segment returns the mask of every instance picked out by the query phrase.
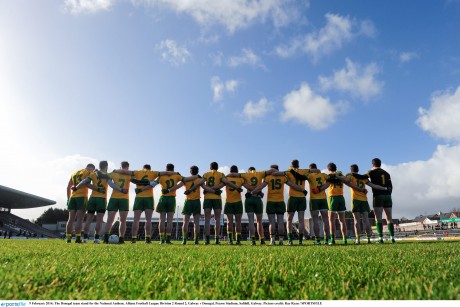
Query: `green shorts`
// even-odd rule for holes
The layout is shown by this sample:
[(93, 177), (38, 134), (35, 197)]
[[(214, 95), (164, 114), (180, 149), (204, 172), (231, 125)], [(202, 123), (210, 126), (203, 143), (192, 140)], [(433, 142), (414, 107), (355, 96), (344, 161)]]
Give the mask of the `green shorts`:
[(248, 213), (263, 214), (263, 203), (261, 198), (253, 196), (248, 198), (245, 201), (245, 212)]
[(129, 211), (129, 199), (121, 198), (110, 198), (107, 209), (109, 211)]
[(328, 206), (327, 199), (323, 198), (325, 199), (310, 199), (310, 211), (321, 211), (328, 210)]
[(293, 196), (289, 197), (287, 207), (287, 212), (305, 211), (307, 207), (306, 202), (306, 198), (304, 197), (291, 197)]
[(184, 205), (182, 212), (183, 215), (201, 215), (201, 203), (200, 199), (197, 199), (193, 200), (185, 200)]
[(160, 213), (175, 212), (176, 206), (176, 200), (175, 196), (161, 196), (159, 200), (159, 202), (156, 209), (156, 212)]
[(88, 213), (93, 214), (96, 212), (101, 213), (105, 213), (107, 203), (106, 198), (100, 197), (90, 197), (90, 198), (87, 204), (87, 209)]
[(364, 201), (358, 200), (353, 199), (352, 202), (351, 211), (355, 213), (371, 212), (370, 211), (370, 207), (368, 201)]
[(233, 203), (227, 202), (225, 203), (224, 212), (224, 214), (242, 214), (243, 212), (243, 205), (241, 201), (237, 201), (239, 202), (231, 202)]
[(373, 197), (373, 207), (379, 207), (388, 208), (392, 208), (392, 200), (391, 195), (377, 195)]
[(286, 211), (286, 205), (284, 201), (280, 201), (276, 202), (272, 201), (268, 201), (267, 203), (266, 212), (268, 214), (284, 214)]
[(328, 197), (329, 207), (329, 211), (336, 212), (341, 212), (346, 211), (345, 199), (344, 199), (343, 195), (338, 195), (340, 196), (332, 196)]
[(215, 209), (213, 210), (220, 209), (221, 211), (222, 207), (222, 200), (220, 199), (205, 199), (203, 203), (203, 208), (206, 209)]
[(86, 211), (87, 199), (86, 197), (71, 197), (68, 202), (67, 207), (68, 210), (82, 210)]
[(151, 196), (147, 197), (136, 197), (134, 203), (133, 210), (135, 211), (137, 210), (144, 211), (148, 209), (154, 210), (154, 201), (153, 197), (149, 197)]

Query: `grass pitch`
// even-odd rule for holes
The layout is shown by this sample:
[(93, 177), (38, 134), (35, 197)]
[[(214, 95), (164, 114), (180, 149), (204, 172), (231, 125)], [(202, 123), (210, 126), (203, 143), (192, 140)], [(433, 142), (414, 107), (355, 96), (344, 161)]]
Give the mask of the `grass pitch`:
[(460, 300), (460, 241), (432, 242), (399, 242), (394, 245), (389, 244), (320, 246), (313, 246), (309, 240), (302, 246), (227, 246), (224, 241), (220, 246), (189, 245), (181, 246), (178, 241), (171, 245), (148, 244), (141, 243), (120, 245), (67, 244), (63, 241), (53, 240), (0, 240), (0, 299), (19, 300), (80, 300), (113, 299), (134, 300), (139, 299), (210, 300), (272, 300), (383, 299), (414, 300), (424, 299)]

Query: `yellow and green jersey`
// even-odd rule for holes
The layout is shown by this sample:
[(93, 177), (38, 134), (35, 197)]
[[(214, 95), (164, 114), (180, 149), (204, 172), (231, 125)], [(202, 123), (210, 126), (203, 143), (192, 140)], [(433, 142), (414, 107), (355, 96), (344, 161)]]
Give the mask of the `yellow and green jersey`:
[[(143, 170), (138, 171), (134, 171), (133, 170), (132, 175), (135, 179), (145, 181), (149, 181), (149, 182), (154, 180), (158, 177), (159, 173), (160, 172), (148, 170)], [(153, 197), (153, 187), (150, 186), (149, 188), (143, 191), (136, 195), (136, 197)], [(144, 185), (137, 185), (136, 188), (141, 189), (145, 187)]]
[[(331, 184), (328, 189), (328, 197), (335, 196), (343, 196), (343, 183), (341, 182), (337, 183), (331, 183)], [(330, 175), (334, 174), (339, 175), (341, 175), (341, 173), (333, 172), (331, 172)]]
[[(203, 177), (205, 180), (208, 187), (212, 188), (221, 184), (222, 180), (225, 176), (223, 173), (213, 170), (209, 172), (208, 172), (203, 175)], [(212, 193), (207, 193), (204, 195), (204, 199), (221, 199), (221, 195), (219, 195)]]
[[(290, 181), (296, 184), (303, 189), (305, 189), (305, 181), (296, 179), (294, 175), (290, 173), (290, 168), (289, 170), (285, 172), (288, 179)], [(305, 197), (304, 193), (296, 190), (294, 188), (290, 187), (289, 192), (289, 196), (292, 197)], [(310, 170), (306, 169), (294, 169), (295, 171), (301, 175), (306, 175), (310, 173)]]
[(256, 172), (258, 171), (249, 171), (249, 172), (242, 174), (241, 173), (241, 177), (245, 179), (247, 184), (248, 184), (255, 188), (262, 184), (263, 180), (266, 175), (266, 172), (264, 171)]
[[(226, 186), (226, 202), (232, 203), (242, 201), (241, 194), (240, 192), (239, 192), (235, 189), (229, 186)], [(245, 182), (245, 178), (236, 177), (227, 178), (227, 179), (234, 184), (239, 188), (241, 188)]]
[[(199, 186), (189, 194), (187, 196), (186, 194), (186, 199), (189, 200), (195, 200), (200, 199), (200, 195), (201, 187)], [(191, 189), (196, 185), (203, 179), (199, 178), (196, 178), (196, 179), (192, 181), (184, 182), (185, 189), (187, 190)]]
[(310, 189), (310, 199), (325, 199), (327, 198), (326, 193), (324, 190), (317, 194), (312, 193), (312, 189), (317, 188), (325, 184), (328, 177), (328, 175), (323, 173), (311, 173), (307, 175), (307, 179), (309, 183)]
[[(353, 174), (349, 173), (351, 174), (347, 174), (346, 177), (349, 178), (351, 183), (359, 187), (360, 188), (365, 188), (365, 184), (369, 182), (369, 179), (358, 179), (353, 176)], [(367, 196), (363, 192), (357, 191), (352, 188), (351, 189), (351, 196), (352, 200), (368, 201), (367, 200)]]
[[(178, 182), (183, 180), (183, 177), (179, 174), (175, 174), (171, 175), (167, 175), (159, 176), (157, 180), (158, 183), (160, 184), (162, 189), (168, 189), (173, 187), (178, 184)], [(166, 194), (162, 194), (162, 196), (176, 196), (176, 190), (175, 190)]]
[[(76, 187), (78, 184), (89, 176), (91, 172), (86, 169), (82, 169), (82, 170), (77, 171), (71, 175), (71, 180), (74, 187)], [(72, 190), (71, 198), (74, 197), (88, 197), (88, 189), (86, 185), (73, 192)]]
[[(118, 173), (113, 173), (113, 172), (109, 174), (110, 179), (111, 178), (115, 185), (119, 186), (122, 189), (128, 189), (129, 191), (131, 175), (122, 174)], [(129, 199), (129, 193), (125, 194), (119, 191), (115, 190), (113, 190), (111, 196), (111, 198), (116, 198)]]
[(105, 193), (98, 192), (97, 190), (92, 190), (91, 197), (96, 197), (107, 198), (107, 194), (108, 184), (107, 179), (99, 178), (95, 172), (91, 172), (89, 176), (92, 182), (92, 185), (96, 186), (98, 188), (103, 188), (105, 189)]
[(269, 175), (264, 178), (264, 183), (265, 181), (268, 185), (268, 190), (267, 201), (278, 202), (284, 201), (284, 185), (288, 180), (286, 176), (279, 176)]

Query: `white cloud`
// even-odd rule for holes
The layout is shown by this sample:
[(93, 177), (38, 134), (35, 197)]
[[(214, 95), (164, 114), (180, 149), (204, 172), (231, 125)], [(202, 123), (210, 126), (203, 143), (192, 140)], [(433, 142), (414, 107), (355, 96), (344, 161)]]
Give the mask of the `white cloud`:
[(92, 13), (97, 13), (101, 11), (107, 11), (115, 4), (116, 0), (65, 0), (64, 4), (66, 10), (73, 14)]
[(271, 110), (272, 110), (273, 104), (273, 103), (269, 101), (264, 97), (259, 100), (259, 101), (255, 103), (251, 101), (248, 101), (245, 105), (243, 110), (242, 115), (245, 120), (246, 121), (250, 122), (254, 119), (263, 117), (263, 116)]
[(192, 1), (176, 0), (137, 0), (131, 2), (140, 3), (144, 3), (155, 7), (160, 6), (164, 6), (177, 12), (189, 15), (198, 23), (204, 26), (209, 26), (219, 24), (225, 27), (231, 34), (237, 30), (246, 28), (255, 23), (264, 23), (268, 20), (272, 21), (275, 27), (281, 27), (301, 17), (298, 8), (298, 4), (296, 1), (276, 0), (252, 1), (254, 0), (196, 0)]
[(412, 61), (414, 59), (419, 58), (419, 54), (418, 54), (414, 52), (401, 52), (399, 55), (399, 60), (401, 64), (406, 63)]
[(380, 69), (376, 63), (371, 63), (364, 67), (362, 67), (357, 63), (353, 63), (350, 59), (346, 59), (346, 67), (338, 71), (334, 72), (334, 75), (330, 77), (319, 76), (319, 81), (322, 89), (325, 90), (333, 89), (341, 91), (348, 92), (353, 96), (358, 96), (365, 100), (382, 93), (383, 83), (384, 82), (376, 80), (376, 75), (380, 73)]
[(162, 51), (161, 55), (164, 60), (174, 65), (185, 64), (190, 57), (190, 53), (185, 47), (181, 47), (177, 45), (176, 41), (169, 39), (162, 41), (156, 45), (156, 49)]
[(455, 92), (451, 93), (450, 91), (434, 93), (431, 99), (431, 105), (428, 110), (420, 107), (418, 111), (420, 116), (417, 120), (417, 124), (424, 130), (429, 132), (433, 135), (448, 140), (453, 140), (460, 141), (460, 85)]
[(265, 68), (265, 66), (261, 62), (260, 57), (255, 54), (251, 49), (243, 48), (242, 50), (242, 54), (238, 56), (233, 56), (229, 58), (227, 62), (228, 66), (233, 67), (235, 67), (243, 65), (247, 65), (255, 67), (260, 67)]
[(213, 99), (214, 101), (218, 101), (222, 99), (224, 92), (232, 92), (236, 91), (237, 88), (239, 84), (240, 83), (236, 80), (231, 80), (223, 81), (217, 76), (213, 76), (211, 79), (211, 88), (213, 91)]
[(278, 46), (275, 50), (275, 53), (282, 57), (289, 57), (297, 54), (298, 53), (305, 53), (311, 55), (315, 61), (324, 55), (339, 49), (346, 43), (350, 41), (357, 36), (361, 35), (371, 37), (375, 36), (375, 30), (371, 21), (363, 21), (359, 22), (348, 17), (329, 13), (325, 15), (326, 19), (326, 25), (317, 31), (308, 34), (302, 37), (298, 37), (292, 40), (289, 45)]
[(295, 90), (291, 92), (284, 97), (284, 111), (281, 116), (283, 121), (293, 120), (307, 125), (314, 130), (319, 130), (327, 128), (335, 122), (338, 115), (345, 111), (346, 105), (341, 102), (335, 104), (331, 103), (327, 97), (323, 97), (318, 95), (312, 91), (308, 84), (303, 83), (299, 90)]
[(425, 161), (415, 161), (392, 166), (383, 165), (382, 167), (390, 173), (394, 189), (392, 196), (394, 204), (393, 209), (395, 218), (404, 216), (408, 218), (413, 217), (418, 214), (442, 212), (448, 212), (455, 207), (459, 208), (460, 195), (458, 192), (458, 184), (460, 181), (460, 173), (455, 170), (460, 170), (460, 146), (439, 145), (431, 158)]

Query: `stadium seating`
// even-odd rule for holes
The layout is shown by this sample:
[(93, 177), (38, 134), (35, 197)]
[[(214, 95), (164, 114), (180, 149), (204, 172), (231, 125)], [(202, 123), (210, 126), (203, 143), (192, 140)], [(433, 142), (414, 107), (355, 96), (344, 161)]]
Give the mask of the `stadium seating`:
[(18, 236), (42, 238), (59, 238), (59, 236), (53, 232), (41, 227), (42, 226), (37, 225), (5, 211), (0, 211), (0, 220), (3, 224), (2, 231), (11, 231), (13, 236)]

